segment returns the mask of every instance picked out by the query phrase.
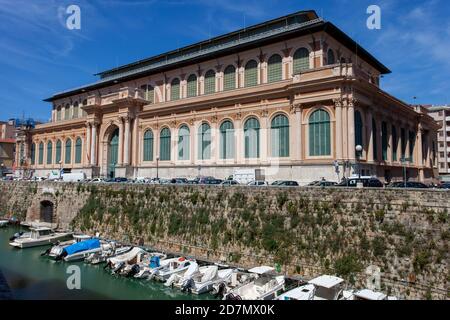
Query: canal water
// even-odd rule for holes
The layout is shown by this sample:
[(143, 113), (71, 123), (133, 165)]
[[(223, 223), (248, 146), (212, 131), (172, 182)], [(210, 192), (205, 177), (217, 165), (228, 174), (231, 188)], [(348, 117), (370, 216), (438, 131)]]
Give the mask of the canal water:
[[(134, 300), (188, 300), (199, 299), (204, 300), (213, 299), (212, 295), (206, 294), (200, 296), (182, 293), (177, 289), (166, 288), (161, 282), (125, 278), (112, 275), (103, 269), (103, 264), (94, 266), (79, 262), (71, 263), (57, 262), (39, 255), (50, 246), (24, 249), (16, 249), (9, 245), (9, 239), (15, 232), (19, 231), (20, 227), (0, 228), (0, 267), (12, 292), (13, 298), (21, 300), (25, 299), (52, 300), (86, 299), (90, 300), (107, 299)], [(66, 272), (69, 265), (78, 265), (81, 270), (81, 290), (68, 290), (66, 283), (69, 276)], [(26, 230), (22, 226), (22, 231)]]

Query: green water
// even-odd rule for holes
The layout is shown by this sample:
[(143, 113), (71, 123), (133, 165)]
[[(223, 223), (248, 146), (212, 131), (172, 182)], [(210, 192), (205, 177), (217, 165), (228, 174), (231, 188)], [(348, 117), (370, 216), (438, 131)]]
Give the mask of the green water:
[[(57, 262), (39, 255), (48, 248), (48, 246), (24, 249), (16, 249), (9, 245), (9, 239), (20, 227), (0, 228), (0, 267), (11, 289), (14, 299), (56, 299), (60, 300), (75, 299), (92, 299), (151, 300), (171, 300), (214, 299), (208, 294), (199, 296), (182, 293), (178, 290), (165, 287), (162, 283), (151, 281), (125, 278), (114, 276), (103, 269), (103, 264), (95, 266), (77, 262), (73, 263)], [(69, 290), (66, 285), (67, 279), (70, 275), (66, 273), (68, 265), (78, 265), (81, 270), (81, 290)]]

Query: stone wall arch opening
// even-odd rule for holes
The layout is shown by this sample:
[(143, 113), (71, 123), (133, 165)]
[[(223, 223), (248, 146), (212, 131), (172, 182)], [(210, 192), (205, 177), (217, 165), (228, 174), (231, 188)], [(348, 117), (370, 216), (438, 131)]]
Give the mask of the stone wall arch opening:
[(52, 224), (53, 222), (54, 206), (53, 202), (46, 200), (40, 202), (40, 222), (43, 222)]

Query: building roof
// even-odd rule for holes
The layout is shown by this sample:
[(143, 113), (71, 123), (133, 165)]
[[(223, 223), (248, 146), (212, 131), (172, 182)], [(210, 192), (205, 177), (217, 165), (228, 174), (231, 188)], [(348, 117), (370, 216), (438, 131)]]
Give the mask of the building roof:
[(382, 293), (373, 291), (368, 289), (364, 289), (354, 293), (355, 296), (366, 300), (382, 300), (386, 299), (386, 295)]
[(16, 142), (16, 140), (14, 139), (4, 139), (0, 138), (0, 143), (8, 143), (15, 144)]
[(343, 279), (335, 276), (327, 275), (322, 275), (307, 282), (311, 284), (329, 289), (336, 286), (344, 281)]
[(383, 74), (392, 72), (368, 52), (333, 24), (318, 17), (314, 10), (301, 11), (265, 22), (184, 47), (175, 50), (98, 73), (100, 80), (94, 83), (58, 93), (44, 100), (49, 102), (62, 98), (122, 82), (184, 66), (216, 58), (241, 51), (256, 48), (267, 44), (321, 31), (326, 32), (339, 41), (349, 49), (376, 68)]
[(441, 106), (435, 105), (425, 105), (424, 107), (428, 109), (431, 112), (435, 112), (445, 110), (450, 110), (450, 105), (439, 105)]

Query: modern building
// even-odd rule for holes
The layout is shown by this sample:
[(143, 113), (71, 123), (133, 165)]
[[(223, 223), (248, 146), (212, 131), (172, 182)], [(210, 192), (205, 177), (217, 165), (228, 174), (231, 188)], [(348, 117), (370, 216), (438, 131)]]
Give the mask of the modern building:
[(11, 119), (10, 121), (0, 121), (0, 177), (12, 172), (13, 164), (14, 166), (15, 152), (15, 148), (16, 144), (14, 123)]
[(438, 163), (439, 173), (442, 180), (446, 181), (450, 181), (450, 105), (444, 105), (442, 106), (425, 106), (428, 110), (429, 114), (433, 117), (438, 124), (439, 125), (437, 142), (438, 144)]
[[(318, 17), (314, 11), (302, 11), (100, 73), (97, 82), (56, 94), (45, 100), (53, 104), (52, 122), (35, 126), (23, 141), (30, 167), (35, 170), (35, 175), (45, 175), (56, 169), (86, 172), (90, 176), (156, 177), (158, 171), (160, 177), (193, 177), (199, 175), (210, 175), (223, 178), (242, 168), (260, 168), (268, 180), (291, 179), (304, 183), (323, 177), (334, 181), (360, 170), (364, 174), (375, 175), (387, 180), (402, 179), (405, 166), (409, 179), (427, 181), (436, 176), (436, 124), (424, 108), (414, 108), (383, 91), (380, 86), (380, 78), (391, 71), (333, 24)], [(364, 148), (359, 156), (354, 149), (358, 144)], [(403, 158), (410, 158), (412, 162), (401, 162)]]

